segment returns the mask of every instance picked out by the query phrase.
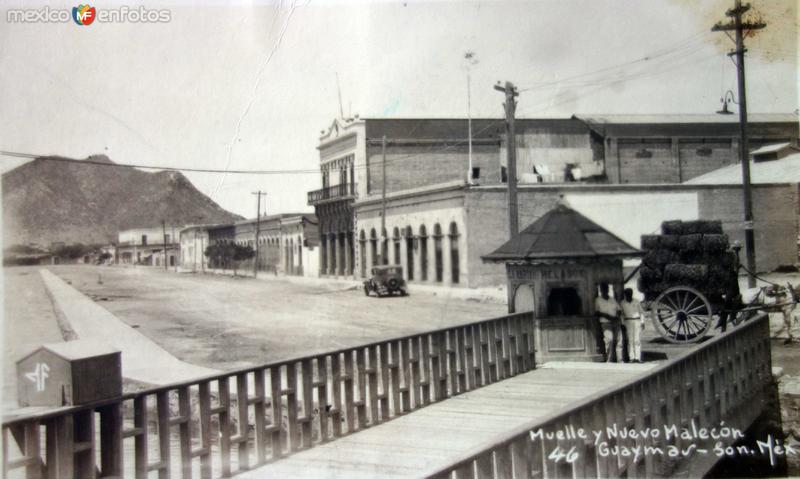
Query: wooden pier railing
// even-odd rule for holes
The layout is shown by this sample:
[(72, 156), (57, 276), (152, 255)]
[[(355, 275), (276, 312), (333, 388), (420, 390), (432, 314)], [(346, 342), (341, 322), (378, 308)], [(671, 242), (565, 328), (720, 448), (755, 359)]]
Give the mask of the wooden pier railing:
[[(681, 467), (684, 477), (701, 477), (718, 459), (713, 452), (715, 438), (697, 440), (693, 437), (666, 437), (665, 430), (675, 426), (679, 432), (684, 428), (694, 433), (695, 427), (731, 432), (735, 428), (745, 429), (764, 410), (765, 390), (771, 380), (771, 360), (768, 316), (763, 314), (724, 334), (714, 337), (683, 356), (670, 360), (633, 380), (583, 400), (577, 404), (548, 418), (533, 421), (485, 445), (464, 453), (462, 457), (428, 476), (437, 479), (488, 478), (637, 477), (670, 476)], [(643, 455), (605, 454), (597, 445), (592, 431), (607, 432), (607, 427), (625, 431), (660, 430), (660, 437), (618, 438), (608, 439), (607, 446), (642, 447)], [(577, 431), (582, 428), (587, 433), (588, 439), (569, 437), (567, 433), (550, 439), (538, 432)], [(668, 446), (677, 446), (679, 451), (695, 451), (694, 457), (669, 458)], [(706, 447), (708, 454), (699, 456), (696, 448)], [(652, 448), (646, 455), (644, 447), (661, 448), (665, 455)], [(730, 445), (737, 437), (729, 437), (726, 445)]]
[(159, 478), (225, 477), (383, 422), (441, 400), (535, 368), (532, 314), (522, 313), (311, 356), (303, 357), (123, 395), (119, 398), (85, 406), (64, 407), (2, 419), (3, 477), (47, 478), (148, 477), (155, 471)]

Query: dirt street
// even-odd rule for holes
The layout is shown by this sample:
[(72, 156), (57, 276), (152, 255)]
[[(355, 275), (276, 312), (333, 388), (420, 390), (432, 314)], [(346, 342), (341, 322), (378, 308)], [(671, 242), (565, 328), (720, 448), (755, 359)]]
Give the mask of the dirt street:
[[(427, 293), (415, 293), (412, 285), (410, 297), (367, 298), (361, 290), (342, 290), (342, 283), (323, 283), (299, 284), (274, 279), (259, 280), (208, 275), (180, 274), (147, 267), (130, 268), (75, 265), (48, 267), (51, 271), (91, 298), (132, 327), (137, 329), (180, 359), (193, 364), (221, 369), (229, 369), (361, 344), (380, 339), (420, 332), (504, 314), (507, 310), (503, 305), (444, 298)], [(22, 278), (40, 283), (36, 268), (15, 268), (6, 277), (11, 286)], [(25, 302), (49, 305), (46, 295), (36, 294), (38, 299)]]

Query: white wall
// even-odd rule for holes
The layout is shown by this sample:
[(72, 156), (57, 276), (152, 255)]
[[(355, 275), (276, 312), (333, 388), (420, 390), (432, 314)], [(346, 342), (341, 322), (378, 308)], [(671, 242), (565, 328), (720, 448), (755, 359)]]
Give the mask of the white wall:
[(699, 203), (698, 194), (693, 192), (663, 192), (657, 193), (625, 193), (621, 192), (605, 193), (594, 192), (582, 193), (566, 193), (564, 197), (569, 206), (616, 235), (634, 247), (639, 248), (641, 234), (659, 234), (661, 223), (668, 220), (695, 220), (699, 218)]

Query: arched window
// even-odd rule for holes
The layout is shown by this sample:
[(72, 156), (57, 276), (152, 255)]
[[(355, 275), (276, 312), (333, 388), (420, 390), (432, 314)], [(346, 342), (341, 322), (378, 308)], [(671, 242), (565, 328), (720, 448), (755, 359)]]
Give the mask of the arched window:
[(450, 223), (450, 235), (451, 264), (452, 284), (458, 284), (460, 280), (459, 257), (459, 250), (458, 243), (459, 239), (458, 228), (455, 222)]
[(297, 245), (298, 265), (301, 269), (303, 264), (302, 259), (302, 241), (300, 237), (298, 235), (297, 240)]
[(376, 230), (372, 227), (370, 234), (370, 243), (371, 261), (372, 263), (369, 267), (373, 267), (379, 263), (377, 255), (378, 254), (377, 245), (377, 235)]
[(286, 246), (286, 253), (287, 251), (286, 260), (286, 272), (289, 274), (293, 274), (294, 266), (294, 256), (293, 239), (290, 238)]
[(434, 236), (433, 234), (434, 241), (435, 263), (435, 278), (436, 282), (443, 282), (443, 269), (442, 232), (441, 227), (437, 222), (434, 226)]
[(360, 249), (359, 247), (360, 255), (359, 253), (360, 272), (362, 278), (366, 277), (366, 237), (363, 228), (360, 232), (359, 237)]
[(337, 257), (337, 249), (339, 246), (339, 241), (336, 233), (329, 233), (329, 247), (330, 252), (329, 254), (330, 258), (329, 273), (335, 275), (337, 271), (339, 260)]
[(393, 244), (394, 258), (393, 264), (397, 265), (401, 264), (401, 241), (399, 229), (400, 228), (394, 227), (393, 232)]
[(413, 233), (412, 229), (409, 224), (405, 229), (406, 255), (407, 262), (406, 266), (407, 270), (407, 276), (409, 280), (414, 280), (414, 260)]
[(428, 280), (428, 238), (425, 226), (421, 225), (419, 229), (419, 246), (420, 262), (421, 266), (420, 271), (420, 278), (423, 282)]
[[(322, 275), (327, 274), (328, 268), (328, 250), (329, 246), (326, 234), (321, 234), (320, 237), (320, 274)], [(280, 255), (279, 254), (275, 254), (275, 262), (276, 264), (280, 261), (276, 258)], [(274, 251), (278, 248), (273, 244)]]
[(387, 231), (384, 227), (382, 230), (381, 245), (381, 264), (386, 265), (388, 264), (388, 238)]

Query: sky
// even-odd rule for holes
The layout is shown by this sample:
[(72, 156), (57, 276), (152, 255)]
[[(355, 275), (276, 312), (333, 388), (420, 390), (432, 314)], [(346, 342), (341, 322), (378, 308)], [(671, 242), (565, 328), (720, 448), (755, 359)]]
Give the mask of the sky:
[[(159, 166), (246, 170), (313, 170), (302, 174), (253, 175), (186, 173), (191, 182), (223, 207), (248, 218), (256, 215), (255, 190), (267, 191), (266, 213), (308, 211), (306, 192), (321, 187), (317, 146), (320, 134), (339, 114), (337, 74), (345, 116), (401, 118), (467, 117), (467, 67), (463, 53), (473, 51), (478, 62), (470, 66), (472, 117), (502, 117), (502, 95), (491, 87), (499, 80), (513, 82), (520, 90), (518, 118), (568, 117), (573, 114), (634, 113), (712, 113), (720, 108), (720, 97), (729, 89), (736, 91), (735, 67), (726, 54), (733, 47), (726, 35), (709, 31), (734, 0), (645, 0), (401, 1), (299, 0), (232, 2), (217, 0), (204, 2), (105, 2), (91, 5), (99, 9), (140, 8), (169, 10), (169, 23), (9, 23), (8, 9), (72, 9), (74, 2), (3, 2), (0, 26), (0, 150), (77, 158), (106, 153), (114, 162)], [(768, 27), (747, 39), (748, 110), (760, 113), (790, 113), (798, 110), (798, 14), (795, 0), (753, 0), (752, 16), (768, 23)], [(0, 155), (0, 169), (6, 171), (21, 164), (21, 160)]]

